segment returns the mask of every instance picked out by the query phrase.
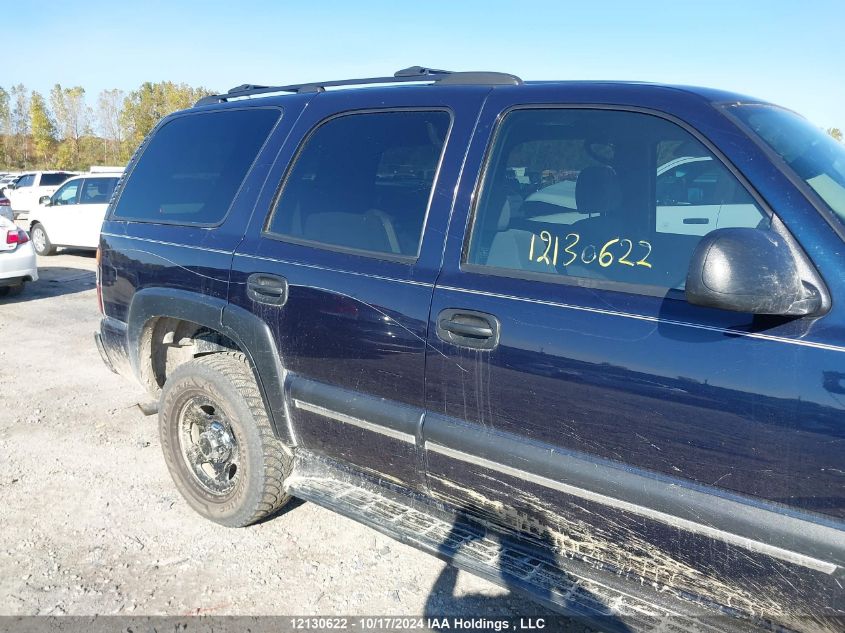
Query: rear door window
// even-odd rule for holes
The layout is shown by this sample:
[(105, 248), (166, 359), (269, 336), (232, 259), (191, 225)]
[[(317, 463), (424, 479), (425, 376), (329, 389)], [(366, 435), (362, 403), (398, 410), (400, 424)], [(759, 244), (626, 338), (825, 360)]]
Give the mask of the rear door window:
[(177, 117), (163, 125), (151, 139), (130, 175), (117, 202), (113, 216), (118, 219), (158, 223), (198, 225), (213, 225), (222, 221), (257, 155), (281, 114), (279, 110), (270, 108), (247, 109), (210, 112)]
[(321, 247), (403, 259), (417, 257), (434, 180), (451, 124), (451, 115), (444, 111), (386, 111), (350, 114), (333, 118), (316, 128), (307, 139), (287, 177), (275, 210), (266, 230), (271, 236)]
[(118, 178), (89, 178), (84, 181), (79, 201), (80, 204), (107, 204), (109, 200), (117, 182)]
[(54, 186), (58, 185), (62, 183), (72, 176), (74, 174), (62, 173), (46, 173), (41, 175), (40, 186)]

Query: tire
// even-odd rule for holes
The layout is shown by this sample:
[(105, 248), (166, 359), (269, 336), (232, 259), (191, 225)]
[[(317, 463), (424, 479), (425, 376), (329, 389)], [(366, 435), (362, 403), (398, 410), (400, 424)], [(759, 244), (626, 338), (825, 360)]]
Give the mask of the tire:
[(159, 431), (165, 461), (178, 490), (197, 513), (226, 527), (243, 527), (264, 519), (279, 510), (290, 498), (284, 491), (283, 482), (292, 469), (292, 458), (275, 436), (251, 370), (243, 353), (221, 352), (195, 359), (179, 366), (166, 381), (161, 394), (159, 406)]
[(30, 235), (34, 249), (39, 256), (49, 256), (55, 254), (55, 248), (50, 241), (45, 230), (41, 224), (36, 223), (35, 225), (30, 227)]

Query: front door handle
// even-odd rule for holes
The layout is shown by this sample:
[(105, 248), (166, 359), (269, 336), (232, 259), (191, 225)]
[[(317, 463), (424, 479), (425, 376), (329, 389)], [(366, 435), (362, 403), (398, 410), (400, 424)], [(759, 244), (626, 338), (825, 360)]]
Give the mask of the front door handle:
[(440, 312), (437, 319), (437, 333), (441, 340), (459, 346), (483, 350), (492, 350), (497, 346), (499, 341), (500, 327), (498, 319), (492, 315), (471, 310), (459, 309), (447, 309)]
[(265, 273), (253, 273), (247, 279), (247, 294), (250, 299), (260, 303), (278, 306), (282, 306), (286, 303), (288, 295), (288, 287), (287, 280), (281, 276)]

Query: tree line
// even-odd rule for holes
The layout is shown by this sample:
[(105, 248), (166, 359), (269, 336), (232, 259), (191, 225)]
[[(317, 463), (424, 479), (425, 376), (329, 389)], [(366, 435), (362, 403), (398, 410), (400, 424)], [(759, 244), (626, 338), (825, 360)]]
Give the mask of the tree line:
[(190, 107), (200, 98), (214, 93), (208, 89), (170, 82), (145, 82), (136, 90), (127, 92), (117, 89), (103, 90), (98, 94), (94, 103), (90, 103), (85, 90), (82, 86), (66, 87), (56, 84), (46, 96), (36, 91), (29, 91), (24, 84), (13, 85), (8, 90), (0, 85), (0, 171), (16, 171), (34, 169), (86, 170), (92, 165), (124, 165), (134, 150), (160, 118), (174, 111)]
[[(55, 83), (48, 96), (29, 90), (22, 84), (12, 85), (8, 91), (0, 85), (0, 171), (16, 171), (34, 169), (87, 170), (92, 164), (121, 165), (126, 163), (134, 150), (160, 118), (174, 111), (190, 107), (199, 99), (215, 92), (205, 88), (167, 82), (145, 82), (136, 90), (127, 92), (117, 89), (102, 90), (97, 96), (95, 104), (90, 104), (85, 90), (82, 86), (65, 87)], [(842, 132), (835, 127), (826, 131), (838, 141), (842, 141)]]

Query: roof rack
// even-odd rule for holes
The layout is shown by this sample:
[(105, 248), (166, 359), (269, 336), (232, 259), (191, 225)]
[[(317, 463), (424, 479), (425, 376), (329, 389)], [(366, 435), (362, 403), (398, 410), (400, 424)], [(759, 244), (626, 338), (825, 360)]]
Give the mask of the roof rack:
[(335, 87), (374, 84), (386, 84), (428, 81), (441, 84), (470, 85), (522, 85), (522, 80), (514, 75), (496, 72), (458, 72), (414, 66), (397, 71), (392, 77), (376, 77), (295, 84), (283, 86), (269, 86), (249, 84), (239, 85), (222, 94), (206, 96), (196, 102), (195, 106), (221, 103), (235, 98), (283, 92), (299, 93), (324, 92), (327, 87)]

